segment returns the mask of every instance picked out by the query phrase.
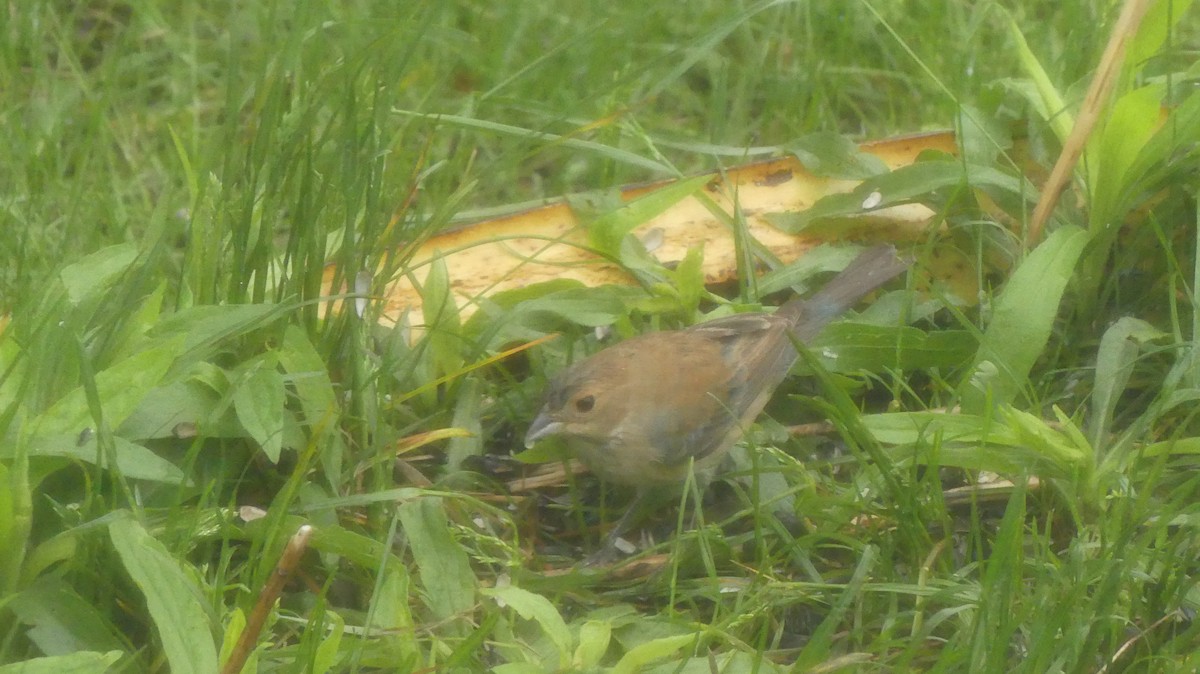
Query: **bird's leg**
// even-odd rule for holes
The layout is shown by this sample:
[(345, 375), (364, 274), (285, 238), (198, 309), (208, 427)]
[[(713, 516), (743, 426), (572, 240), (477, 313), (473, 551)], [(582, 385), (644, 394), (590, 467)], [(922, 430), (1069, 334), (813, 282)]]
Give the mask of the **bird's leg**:
[(651, 490), (646, 488), (639, 488), (633, 501), (626, 509), (622, 516), (605, 537), (599, 549), (583, 560), (582, 566), (596, 566), (610, 563), (618, 559), (621, 553), (617, 546), (618, 541), (641, 517), (648, 504)]
[[(656, 487), (639, 487), (634, 498), (623, 515), (605, 537), (600, 548), (583, 560), (582, 566), (595, 566), (611, 563), (620, 558), (621, 552), (617, 545), (618, 540), (636, 523), (644, 518), (651, 507), (663, 500), (662, 486)], [(678, 493), (687, 495), (680, 504), (682, 513), (686, 511), (688, 498), (693, 500), (691, 528), (695, 529), (702, 520), (701, 496), (706, 493), (713, 478), (713, 472), (709, 470), (692, 472), (689, 480), (685, 482), (684, 491)]]

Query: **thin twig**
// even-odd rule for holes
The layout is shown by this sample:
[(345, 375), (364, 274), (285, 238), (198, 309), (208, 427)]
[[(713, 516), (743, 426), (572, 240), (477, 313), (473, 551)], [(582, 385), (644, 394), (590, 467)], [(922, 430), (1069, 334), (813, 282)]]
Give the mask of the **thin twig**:
[(1044, 227), (1071, 175), (1095, 126), (1115, 84), (1128, 42), (1135, 34), (1152, 0), (1127, 0), (1122, 9), (1090, 85), (1071, 132), (1065, 142), (1062, 151), (1043, 188), (1041, 196), (1033, 212), (1029, 225), (1028, 246), (1033, 247), (1039, 241)]
[(307, 547), (312, 534), (312, 526), (303, 524), (289, 541), (282, 554), (272, 575), (264, 586), (241, 634), (227, 661), (221, 670), (221, 674), (237, 674), (241, 671), (258, 640), (260, 633), (286, 582), (297, 565)]

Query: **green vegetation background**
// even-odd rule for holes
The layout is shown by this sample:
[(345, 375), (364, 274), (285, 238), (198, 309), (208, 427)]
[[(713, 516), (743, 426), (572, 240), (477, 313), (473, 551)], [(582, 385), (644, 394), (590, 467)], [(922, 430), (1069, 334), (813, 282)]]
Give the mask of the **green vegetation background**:
[[(1020, 235), (1037, 191), (1020, 176), (1049, 168), (1120, 9), (1102, 1), (994, 3), (794, 2), (135, 2), (8, 3), (0, 16), (0, 378), (0, 663), (25, 663), (25, 671), (211, 671), (236, 638), (285, 541), (302, 522), (316, 526), (313, 547), (274, 613), (250, 666), (258, 671), (1073, 671), (1193, 671), (1197, 668), (1196, 401), (1200, 396), (1196, 310), (1197, 27), (1188, 2), (1157, 2), (1082, 166), (1044, 243), (1030, 253)], [(861, 354), (854, 369), (808, 358), (819, 384), (793, 384), (752, 435), (754, 469), (720, 484), (698, 527), (681, 515), (659, 548), (671, 561), (650, 575), (630, 577), (570, 567), (597, 538), (596, 485), (583, 478), (538, 496), (506, 494), (503, 471), (479, 459), (514, 452), (548, 375), (596, 345), (595, 324), (614, 324), (618, 334), (691, 323), (728, 301), (700, 289), (692, 269), (639, 269), (645, 291), (553, 287), (497, 300), (468, 322), (447, 309), (444, 277), (430, 277), (422, 339), (374, 327), (376, 307), (323, 320), (317, 300), (324, 265), (335, 262), (343, 283), (377, 294), (422, 236), (497, 207), (738, 164), (820, 131), (864, 139), (952, 126), (961, 131), (963, 158), (932, 157), (925, 173), (895, 182), (938, 211), (940, 226), (918, 246), (988, 263), (982, 308), (956, 307), (948, 296), (894, 292), (866, 327), (830, 336), (830, 348)], [(481, 364), (513, 342), (556, 332), (566, 336), (517, 359)], [(781, 424), (830, 418), (837, 432), (822, 440), (788, 438)], [(732, 300), (739, 308), (760, 300), (749, 285)], [(258, 506), (267, 517), (248, 522), (240, 506)]]

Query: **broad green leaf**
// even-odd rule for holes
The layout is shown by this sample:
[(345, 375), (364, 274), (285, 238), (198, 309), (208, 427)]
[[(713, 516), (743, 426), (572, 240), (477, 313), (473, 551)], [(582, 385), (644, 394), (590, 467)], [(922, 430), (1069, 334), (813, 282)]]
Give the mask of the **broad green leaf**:
[(990, 443), (1013, 446), (1017, 444), (1017, 436), (1005, 425), (981, 416), (966, 414), (956, 414), (937, 412), (897, 412), (891, 413), (861, 415), (861, 423), (878, 441), (889, 444), (906, 445), (929, 442), (936, 438), (945, 443), (958, 443), (969, 444)]
[(257, 329), (285, 316), (295, 309), (290, 305), (256, 304), (237, 304), (233, 305), (206, 305), (189, 307), (164, 317), (150, 332), (151, 337), (169, 340), (179, 335), (184, 338), (181, 351), (186, 353), (198, 349), (212, 349), (226, 339)]
[(469, 457), (478, 456), (483, 453), (483, 433), (481, 408), (482, 396), (480, 382), (478, 378), (466, 378), (458, 389), (457, 398), (454, 404), (454, 414), (451, 426), (467, 431), (450, 437), (446, 447), (446, 462), (447, 470), (454, 471), (460, 469), (462, 462)]
[(68, 529), (38, 543), (28, 555), (24, 567), (21, 571), (23, 581), (27, 583), (39, 577), (52, 565), (74, 558), (78, 551), (78, 529)]
[[(118, 471), (127, 478), (147, 480), (172, 484), (182, 484), (185, 478), (183, 472), (172, 463), (160, 457), (145, 447), (118, 436), (113, 436), (114, 453)], [(30, 440), (30, 456), (46, 458), (52, 457), (72, 459), (107, 467), (107, 456), (98, 450), (97, 438), (93, 436), (80, 444), (80, 434), (76, 433), (41, 435)], [(0, 457), (4, 457), (4, 449), (0, 447)]]
[(481, 594), (491, 597), (516, 611), (522, 618), (536, 622), (554, 646), (558, 656), (558, 668), (565, 668), (571, 663), (573, 639), (569, 629), (554, 605), (543, 596), (512, 585), (481, 589)]
[[(1066, 432), (1051, 428), (1042, 418), (1006, 405), (1000, 411), (1006, 425), (1014, 431), (1021, 446), (1035, 451), (1050, 461), (1058, 470), (1067, 475), (1088, 469), (1092, 462), (1093, 453), (1085, 441), (1074, 433)], [(1070, 421), (1064, 416), (1060, 416), (1059, 422)]]
[(173, 674), (211, 674), (218, 671), (217, 652), (203, 600), (206, 592), (195, 583), (196, 574), (188, 570), (157, 540), (148, 534), (144, 528), (129, 516), (118, 518), (109, 524), (110, 537), (125, 569), (146, 598), (149, 615), (163, 645), (164, 653)]
[(1165, 44), (1172, 28), (1188, 15), (1193, 0), (1157, 0), (1151, 4), (1143, 18), (1137, 32), (1127, 44), (1125, 59), (1127, 69), (1142, 68)]
[(859, 180), (887, 172), (888, 168), (877, 156), (861, 151), (857, 144), (845, 136), (830, 132), (817, 132), (802, 137), (783, 146), (784, 150), (793, 154), (807, 170), (816, 176), (850, 180)]
[(588, 238), (592, 246), (601, 252), (614, 258), (621, 258), (621, 245), (627, 235), (635, 228), (647, 222), (694, 193), (712, 180), (711, 176), (702, 175), (678, 180), (630, 201), (618, 209), (608, 212), (587, 224)]
[(619, 188), (592, 190), (567, 195), (563, 199), (579, 223), (588, 223), (605, 216), (624, 207), (627, 203)]
[(457, 370), (463, 366), (461, 328), (458, 308), (450, 284), (450, 279), (444, 256), (435, 255), (421, 290), (423, 319), (425, 323), (426, 337), (433, 356), (435, 369), (439, 374)]
[(490, 349), (499, 349), (516, 343), (531, 341), (573, 325), (588, 327), (610, 326), (631, 312), (630, 304), (647, 296), (643, 289), (610, 285), (588, 289), (573, 281), (552, 281), (500, 293), (480, 300), (480, 310), (471, 317), (463, 331), (472, 340), (485, 345)]
[(1130, 207), (1131, 187), (1141, 177), (1130, 173), (1130, 169), (1161, 125), (1160, 112), (1165, 88), (1156, 84), (1129, 91), (1116, 100), (1101, 129), (1092, 136), (1088, 151), (1089, 185), (1091, 197), (1091, 230), (1100, 231), (1115, 227), (1123, 216), (1122, 211)]
[[(95, 381), (105, 421), (112, 428), (119, 426), (154, 387), (158, 386), (177, 357), (181, 340), (175, 339), (138, 353), (116, 363), (96, 374)], [(95, 425), (83, 385), (79, 386), (64, 396), (36, 419), (32, 425), (36, 437), (68, 432), (76, 434)]]
[(68, 655), (35, 658), (22, 662), (0, 666), (0, 674), (106, 674), (111, 671), (111, 667), (124, 655), (121, 651), (110, 651), (105, 653), (91, 652), (79, 652)]
[(274, 356), (253, 361), (244, 368), (244, 373), (234, 377), (237, 387), (233, 394), (234, 407), (239, 420), (250, 436), (259, 445), (272, 463), (278, 462), (283, 444), (285, 393), (283, 379), (276, 368)]
[[(1100, 245), (1093, 245), (1086, 266), (1098, 285), (1108, 251), (1120, 232), (1128, 230), (1117, 225), (1129, 217), (1130, 210), (1155, 201), (1157, 192), (1176, 193), (1195, 171), (1196, 148), (1200, 141), (1200, 92), (1190, 91), (1179, 105), (1171, 107), (1165, 120), (1160, 123), (1162, 102), (1151, 101), (1147, 90), (1143, 89), (1144, 100), (1135, 91), (1120, 99), (1114, 107), (1114, 118), (1120, 112), (1120, 119), (1109, 123), (1130, 128), (1130, 138), (1114, 136), (1100, 150), (1111, 165), (1098, 170), (1092, 189), (1092, 230), (1101, 234)], [(1110, 137), (1105, 126), (1104, 138)], [(1130, 152), (1137, 152), (1130, 160)], [(1151, 131), (1149, 139), (1144, 136)]]
[(0, 552), (0, 578), (5, 578), (0, 583), (0, 589), (5, 595), (16, 586), (16, 580), (20, 575), (28, 542), (31, 512), (28, 508), (21, 507), (21, 503), (29, 503), (31, 497), (25, 475), (16, 475), (14, 470), (22, 470), (26, 467), (10, 470), (9, 466), (0, 462), (0, 541), (5, 541), (5, 549)]
[(1008, 122), (1002, 122), (996, 118), (971, 105), (962, 105), (957, 118), (958, 126), (956, 133), (960, 156), (965, 164), (980, 166), (990, 166), (995, 164), (1001, 153), (1011, 148), (1013, 143)]
[[(722, 652), (713, 651), (674, 662), (667, 662), (641, 669), (642, 674), (711, 674), (716, 671), (722, 674), (781, 674), (800, 671), (791, 666), (775, 664), (762, 653), (757, 651), (748, 652), (733, 649)], [(869, 663), (873, 658), (864, 652), (842, 656), (835, 656), (822, 663), (820, 667), (810, 671), (824, 671), (833, 674), (849, 674), (856, 663)]]
[[(1046, 122), (1059, 141), (1064, 141), (1071, 131), (1072, 117), (1069, 111), (1058, 108), (1051, 109), (1047, 106), (1062, 105), (1063, 101), (1048, 79), (1043, 79), (1046, 73), (1040, 72), (1041, 77), (1025, 78), (1002, 78), (996, 81), (997, 85), (1012, 95), (1025, 101), (1031, 108), (1036, 117)], [(1038, 85), (1044, 85), (1049, 88), (1049, 94), (1043, 87)]]
[[(245, 437), (245, 430), (223, 397), (229, 387), (227, 375), (219, 369), (206, 364), (185, 379), (174, 381), (153, 389), (119, 427), (117, 432), (120, 436), (136, 440), (142, 440), (172, 437), (180, 423), (195, 424), (205, 437)], [(219, 383), (219, 390), (213, 387)]]
[(886, 207), (916, 202), (932, 196), (936, 191), (951, 187), (992, 188), (1015, 194), (1025, 194), (1031, 198), (1037, 193), (1031, 188), (1024, 189), (1023, 180), (987, 166), (965, 165), (960, 161), (938, 159), (914, 163), (865, 180), (850, 192), (829, 195), (820, 199), (810, 208), (802, 212), (770, 215), (768, 220), (788, 233), (799, 233), (819, 225), (843, 225), (846, 218), (862, 216)]
[(887, 450), (886, 455), (891, 462), (900, 465), (910, 463), (941, 468), (956, 468), (969, 471), (985, 471), (1008, 476), (1035, 475), (1047, 479), (1075, 479), (1079, 477), (1079, 470), (1065, 470), (1044, 454), (1035, 449), (1018, 444), (1010, 445), (988, 444), (971, 445), (955, 444), (939, 444), (935, 442), (926, 445), (893, 447)]
[(1169, 394), (1160, 404), (1161, 405), (1160, 412), (1165, 412), (1177, 407), (1193, 405), (1195, 403), (1200, 402), (1200, 389), (1190, 387), (1177, 390), (1172, 390)]
[(1026, 384), (1029, 373), (1049, 339), (1063, 293), (1079, 258), (1090, 237), (1089, 233), (1077, 227), (1065, 226), (1055, 231), (1024, 260), (1010, 278), (994, 304), (995, 308), (973, 364), (959, 388), (963, 411), (970, 413), (982, 413), (989, 402), (999, 404), (1011, 402)]
[(108, 618), (91, 602), (60, 578), (45, 575), (12, 597), (8, 607), (23, 627), (23, 634), (45, 655), (62, 656), (81, 651), (107, 652), (122, 649), (122, 643)]
[(402, 663), (413, 663), (420, 655), (415, 635), (416, 625), (411, 610), (412, 594), (410, 590), (410, 579), (406, 568), (392, 559), (385, 567), (383, 582), (374, 596), (371, 618), (371, 627), (379, 633), (383, 642), (379, 647), (386, 649), (387, 657), (390, 661), (398, 665)]
[(295, 390), (298, 403), (303, 414), (303, 422), (310, 427), (327, 426), (338, 417), (338, 406), (335, 392), (325, 363), (303, 329), (294, 325), (290, 325), (285, 329), (283, 341), (277, 354), (280, 365), (287, 374), (290, 385)]
[(219, 662), (226, 663), (233, 652), (239, 639), (245, 630), (247, 620), (244, 611), (240, 608), (234, 608), (227, 620), (225, 627), (221, 646), (219, 652)]
[[(897, 460), (909, 459), (922, 463), (928, 462), (931, 456), (920, 452), (935, 451), (937, 465), (1010, 474), (1019, 473), (1037, 474), (1046, 477), (1072, 477), (1091, 470), (1092, 454), (1086, 440), (1070, 431), (1064, 432), (1051, 428), (1044, 420), (1004, 405), (995, 416), (922, 412), (863, 415), (860, 424), (879, 442), (898, 446), (891, 454)], [(912, 448), (921, 450), (913, 455)]]
[(1076, 421), (1070, 417), (1057, 405), (1053, 405), (1052, 408), (1057, 424), (1056, 430), (1059, 436), (1064, 439), (1064, 444), (1070, 448), (1070, 458), (1090, 470), (1095, 464), (1095, 453), (1092, 446), (1083, 433)]
[(684, 634), (651, 640), (634, 647), (625, 653), (611, 671), (614, 674), (635, 674), (648, 664), (674, 656), (683, 648), (695, 644), (698, 638), (698, 634)]
[(1140, 189), (1155, 189), (1164, 184), (1178, 184), (1181, 169), (1187, 171), (1187, 164), (1178, 167), (1176, 161), (1194, 155), (1196, 146), (1200, 141), (1200, 92), (1192, 91), (1178, 104), (1169, 109), (1167, 116), (1154, 135), (1143, 147), (1132, 165), (1127, 169), (1128, 183), (1133, 184), (1136, 179), (1141, 181)]
[(21, 340), (16, 339), (16, 330), (6, 325), (0, 325), (0, 369), (7, 374), (0, 377), (0, 410), (9, 409), (18, 396), (22, 395), (21, 389), (28, 370), (27, 350), (23, 348)]
[(1101, 338), (1097, 356), (1094, 388), (1091, 400), (1090, 441), (1097, 449), (1105, 445), (1104, 438), (1109, 431), (1113, 412), (1128, 383), (1140, 345), (1167, 335), (1143, 320), (1131, 317), (1123, 317), (1108, 329)]
[(136, 259), (138, 254), (137, 246), (131, 243), (125, 243), (107, 247), (89, 255), (75, 263), (64, 267), (60, 273), (60, 278), (66, 288), (69, 300), (73, 305), (77, 305), (102, 293), (106, 292), (114, 278), (125, 272)]
[(610, 325), (626, 312), (626, 307), (617, 296), (609, 296), (603, 293), (595, 293), (595, 299), (567, 297), (548, 297), (532, 301), (520, 307), (520, 313), (529, 315), (540, 313), (557, 317), (587, 327), (601, 327)]
[(1200, 437), (1190, 437), (1149, 444), (1141, 449), (1141, 455), (1152, 458), (1166, 454), (1175, 455), (1200, 455)]
[(344, 447), (343, 437), (338, 431), (337, 424), (341, 411), (327, 367), (306, 333), (300, 326), (290, 325), (285, 329), (283, 340), (276, 354), (285, 375), (285, 381), (295, 393), (296, 400), (299, 404), (299, 422), (305, 430), (305, 442), (317, 442), (323, 449), (317, 456), (326, 475), (338, 475), (342, 473), (342, 462), (347, 453)]
[(877, 372), (889, 369), (959, 368), (969, 362), (977, 347), (977, 340), (973, 334), (964, 330), (948, 330), (928, 333), (913, 327), (889, 327), (842, 321), (829, 325), (810, 346), (814, 353), (823, 357), (827, 370), (846, 373), (864, 370)]
[(325, 616), (329, 623), (327, 627), (327, 634), (317, 647), (312, 660), (311, 671), (315, 674), (325, 674), (334, 670), (340, 659), (340, 647), (345, 627), (345, 622), (341, 615), (326, 609)]
[(381, 589), (373, 605), (372, 627), (384, 630), (412, 630), (415, 623), (409, 607), (410, 594), (409, 579), (406, 569), (401, 564), (388, 564), (385, 570), (385, 575)]
[(520, 462), (530, 464), (536, 464), (565, 461), (573, 456), (561, 439), (552, 440), (536, 443), (534, 447), (522, 450), (514, 454), (512, 458)]
[(1017, 49), (1018, 59), (1028, 76), (1033, 82), (1039, 97), (1028, 97), (1029, 101), (1034, 104), (1044, 120), (1048, 121), (1059, 142), (1065, 142), (1074, 126), (1074, 117), (1067, 109), (1062, 95), (1058, 90), (1027, 43), (1016, 21), (1008, 14), (1010, 34)]
[(168, 288), (168, 283), (164, 280), (148, 295), (140, 300), (132, 311), (124, 327), (124, 336), (119, 350), (114, 354), (114, 358), (124, 358), (132, 355), (147, 345), (144, 336), (150, 332), (161, 319), (164, 302), (164, 297)]
[(698, 312), (701, 301), (707, 294), (703, 264), (703, 247), (699, 246), (690, 247), (684, 257), (673, 269), (665, 269), (665, 275), (671, 286), (667, 294), (674, 300), (679, 309), (684, 315), (693, 316)]
[(579, 627), (578, 644), (572, 659), (572, 667), (578, 670), (586, 670), (597, 666), (608, 649), (612, 635), (612, 626), (610, 622), (601, 620), (587, 620)]
[(471, 610), (475, 601), (476, 580), (465, 551), (453, 538), (442, 498), (430, 496), (404, 503), (399, 509), (399, 516), (416, 564), (420, 582), (425, 591), (424, 596), (434, 616), (440, 620), (449, 620), (466, 616)]
[(546, 670), (540, 664), (525, 662), (514, 662), (501, 664), (491, 668), (490, 671), (494, 674), (545, 674)]
[(794, 289), (802, 294), (813, 285), (812, 281), (820, 274), (839, 271), (843, 269), (863, 251), (862, 247), (825, 245), (815, 248), (788, 265), (773, 270), (764, 275), (758, 282), (758, 290), (760, 294), (767, 295), (789, 289)]
[(561, 279), (501, 292), (481, 300), (481, 312), (471, 319), (469, 330), (472, 334), (481, 333), (484, 327), (511, 317), (512, 322), (520, 322), (548, 331), (556, 328), (567, 322), (590, 327), (608, 326), (628, 312), (626, 305), (633, 299), (645, 295), (644, 290), (619, 286), (585, 287), (577, 281)]
[[(369, 536), (350, 531), (338, 526), (323, 525), (315, 528), (311, 541), (311, 547), (327, 558), (342, 557), (354, 564), (367, 568), (377, 566), (386, 551), (383, 543)], [(265, 518), (246, 523), (244, 529), (247, 538), (259, 539), (270, 534), (264, 528), (269, 526), (274, 527), (270, 531), (295, 531), (301, 526), (313, 523), (314, 519), (321, 521), (328, 521), (333, 518), (320, 516), (328, 515), (332, 508), (341, 506), (320, 504), (319, 506), (300, 508), (301, 512), (318, 512), (318, 518), (306, 516), (289, 516), (276, 525)], [(389, 502), (394, 502), (398, 499), (411, 498), (416, 490), (410, 488), (406, 490), (392, 490)]]

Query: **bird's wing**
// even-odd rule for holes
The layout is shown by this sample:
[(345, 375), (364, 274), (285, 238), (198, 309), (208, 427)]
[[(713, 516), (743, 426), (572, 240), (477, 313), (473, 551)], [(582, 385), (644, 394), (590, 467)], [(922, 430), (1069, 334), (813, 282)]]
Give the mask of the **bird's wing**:
[(684, 330), (678, 343), (680, 348), (691, 349), (690, 357), (678, 359), (696, 369), (694, 383), (688, 381), (688, 373), (683, 373), (683, 382), (690, 400), (685, 418), (665, 412), (658, 414), (651, 422), (658, 436), (662, 462), (675, 465), (691, 458), (699, 461), (733, 443), (741, 433), (758, 415), (797, 357), (787, 334), (789, 321), (764, 314), (743, 314), (703, 323)]

